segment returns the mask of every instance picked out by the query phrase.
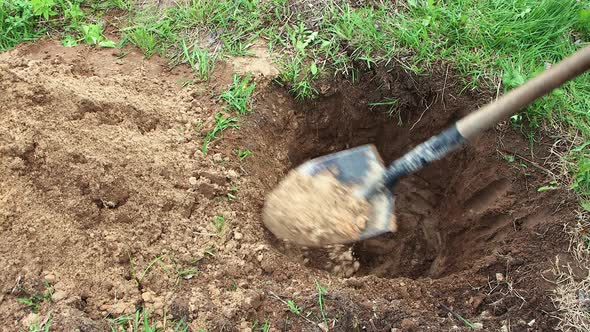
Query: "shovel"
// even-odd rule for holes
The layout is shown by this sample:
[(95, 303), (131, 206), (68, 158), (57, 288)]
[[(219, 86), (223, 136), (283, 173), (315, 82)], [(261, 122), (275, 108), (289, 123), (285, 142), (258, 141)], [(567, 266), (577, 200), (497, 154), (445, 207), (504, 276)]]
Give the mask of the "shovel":
[[(343, 185), (354, 189), (353, 195), (361, 199), (366, 199), (369, 204), (368, 220), (358, 237), (345, 242), (336, 240), (328, 245), (362, 240), (395, 230), (393, 193), (398, 182), (401, 178), (417, 171), (429, 164), (444, 157), (484, 131), (570, 80), (590, 69), (590, 45), (580, 50), (521, 86), (509, 92), (493, 102), (466, 116), (439, 134), (417, 146), (386, 168), (374, 145), (365, 145), (309, 160), (295, 169), (306, 176), (313, 177), (328, 171)], [(307, 239), (287, 239), (296, 243), (305, 244)]]

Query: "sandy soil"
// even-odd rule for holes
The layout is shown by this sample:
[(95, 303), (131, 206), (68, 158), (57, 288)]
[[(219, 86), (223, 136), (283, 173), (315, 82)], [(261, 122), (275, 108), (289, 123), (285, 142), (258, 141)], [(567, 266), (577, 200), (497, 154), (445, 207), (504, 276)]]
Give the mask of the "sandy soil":
[[(423, 331), (470, 330), (445, 310), (444, 305), (489, 331), (510, 325), (512, 331), (545, 330), (555, 326), (554, 309), (547, 296), (551, 288), (549, 271), (551, 259), (565, 252), (567, 241), (561, 225), (573, 218), (569, 199), (563, 191), (535, 192), (547, 179), (542, 172), (506, 162), (498, 152), (529, 157), (528, 143), (503, 125), (466, 148), (400, 183), (396, 203), (399, 232), (334, 250), (313, 250), (287, 246), (264, 229), (261, 218), (264, 197), (292, 167), (312, 157), (366, 143), (375, 143), (388, 162), (483, 102), (486, 95), (456, 94), (459, 88), (442, 72), (430, 77), (411, 76), (399, 70), (367, 73), (355, 87), (347, 83), (325, 83), (319, 100), (304, 104), (293, 102), (283, 90), (270, 83), (271, 70), (256, 75), (259, 85), (253, 114), (242, 119), (241, 129), (226, 132), (224, 138), (210, 145), (206, 156), (199, 153), (205, 131), (212, 126), (214, 114), (224, 110), (216, 96), (231, 80), (231, 66), (220, 66), (211, 82), (180, 87), (191, 75), (186, 68), (167, 69), (159, 59), (145, 60), (135, 51), (119, 59), (120, 52), (82, 47), (67, 49), (50, 42), (37, 42), (0, 55), (0, 325), (11, 332), (52, 314), (52, 330), (108, 331), (107, 319), (132, 312), (141, 307), (153, 308), (152, 316), (162, 322), (186, 319), (192, 330), (245, 331), (268, 318), (273, 330), (308, 331)], [(365, 105), (388, 96), (399, 98), (402, 124)], [(51, 298), (41, 302), (38, 317), (17, 298), (42, 293), (50, 286), (53, 290)], [(326, 288), (325, 303), (326, 326), (322, 324), (315, 281)], [(305, 320), (289, 312), (283, 301), (291, 299), (309, 315)], [(233, 150), (248, 148), (255, 154), (240, 163)], [(543, 145), (536, 147), (537, 157), (543, 157)]]
[(328, 171), (316, 175), (312, 177), (293, 169), (266, 198), (263, 214), (264, 225), (277, 237), (304, 246), (320, 247), (333, 244), (352, 242), (359, 238), (368, 220), (370, 208), (368, 201), (354, 196), (353, 189), (342, 184)]

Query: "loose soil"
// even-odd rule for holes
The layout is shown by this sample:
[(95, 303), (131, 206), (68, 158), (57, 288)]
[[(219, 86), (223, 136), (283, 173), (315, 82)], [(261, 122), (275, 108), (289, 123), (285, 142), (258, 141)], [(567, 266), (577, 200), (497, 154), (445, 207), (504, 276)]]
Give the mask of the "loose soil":
[(267, 196), (263, 213), (263, 220), (266, 227), (277, 237), (301, 245), (319, 247), (335, 244), (352, 242), (359, 237), (366, 225), (369, 213), (369, 203), (364, 199), (355, 198), (352, 188), (343, 185), (329, 172), (324, 172), (311, 177), (293, 169), (280, 184)]
[[(52, 330), (108, 331), (107, 319), (148, 307), (160, 322), (186, 319), (194, 332), (203, 327), (213, 331), (249, 330), (255, 322), (269, 321), (273, 330), (317, 331), (323, 328), (315, 281), (326, 288), (324, 310), (330, 331), (441, 331), (470, 329), (447, 312), (443, 305), (492, 332), (509, 325), (512, 331), (548, 330), (557, 324), (549, 297), (552, 276), (547, 272), (557, 254), (563, 258), (568, 242), (561, 225), (573, 219), (573, 203), (562, 190), (536, 192), (548, 179), (540, 170), (547, 147), (537, 142), (533, 158), (527, 141), (506, 125), (501, 125), (445, 159), (401, 181), (396, 191), (397, 232), (348, 246), (325, 249), (306, 249), (283, 243), (262, 226), (263, 199), (291, 169), (309, 158), (367, 143), (374, 143), (387, 163), (489, 99), (488, 95), (467, 91), (459, 95), (460, 86), (448, 71), (435, 69), (431, 76), (409, 75), (398, 67), (365, 71), (354, 86), (346, 82), (325, 82), (320, 88), (321, 96), (313, 102), (296, 103), (264, 73), (255, 74), (258, 81), (253, 114), (241, 118), (241, 128), (227, 131), (222, 139), (210, 144), (206, 156), (200, 152), (203, 137), (224, 105), (216, 97), (231, 80), (231, 65), (219, 66), (211, 82), (180, 86), (192, 76), (188, 68), (167, 69), (159, 59), (146, 60), (134, 50), (122, 58), (120, 51), (79, 47), (66, 49), (51, 42), (36, 42), (0, 55), (0, 325), (11, 332), (52, 314)], [(40, 303), (39, 317), (17, 298), (43, 293), (50, 284), (53, 290), (51, 299)], [(369, 108), (367, 104), (397, 97), (399, 113), (387, 117), (387, 108)], [(305, 312), (312, 312), (307, 321), (293, 314), (279, 299), (291, 299)], [(240, 163), (233, 150), (249, 149), (255, 153)], [(530, 159), (535, 164), (505, 161), (502, 154)]]

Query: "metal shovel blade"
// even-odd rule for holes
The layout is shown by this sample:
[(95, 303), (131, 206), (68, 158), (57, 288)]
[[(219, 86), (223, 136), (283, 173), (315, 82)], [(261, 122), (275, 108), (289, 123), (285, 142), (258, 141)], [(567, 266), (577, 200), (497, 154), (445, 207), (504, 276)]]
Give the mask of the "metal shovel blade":
[(367, 189), (371, 187), (380, 180), (385, 170), (383, 162), (374, 145), (365, 145), (327, 155), (310, 160), (297, 167), (297, 171), (305, 175), (312, 176), (328, 171), (340, 182), (353, 190), (355, 196), (366, 199), (369, 203), (370, 208), (368, 221), (365, 228), (358, 239), (352, 239), (351, 242), (368, 238), (395, 230), (395, 225), (393, 212), (394, 204), (394, 197), (389, 189), (382, 189), (373, 194), (369, 197), (366, 197)]

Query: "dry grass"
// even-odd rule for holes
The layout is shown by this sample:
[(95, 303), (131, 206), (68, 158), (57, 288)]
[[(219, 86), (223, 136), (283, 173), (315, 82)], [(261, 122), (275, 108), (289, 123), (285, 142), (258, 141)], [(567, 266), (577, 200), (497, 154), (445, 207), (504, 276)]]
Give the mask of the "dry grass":
[(553, 272), (556, 277), (554, 293), (552, 297), (553, 302), (559, 313), (557, 317), (559, 321), (558, 328), (565, 331), (590, 331), (590, 218), (590, 214), (586, 212), (579, 212), (577, 225), (566, 225), (565, 230), (571, 237), (569, 248), (572, 258), (571, 262), (561, 262), (557, 256), (553, 268)]

